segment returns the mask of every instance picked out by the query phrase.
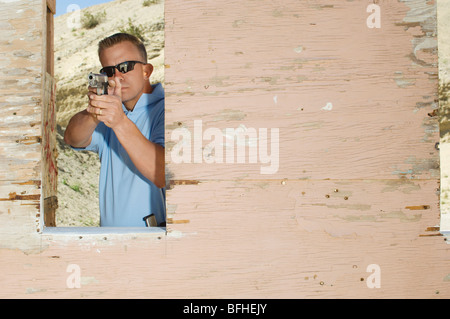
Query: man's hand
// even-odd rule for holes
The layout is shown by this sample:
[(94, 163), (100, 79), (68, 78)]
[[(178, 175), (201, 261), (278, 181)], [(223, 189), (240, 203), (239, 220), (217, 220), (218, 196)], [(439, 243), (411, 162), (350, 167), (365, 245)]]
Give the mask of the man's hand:
[(165, 170), (164, 149), (162, 146), (150, 141), (142, 134), (134, 123), (128, 119), (123, 111), (122, 104), (121, 83), (117, 76), (114, 79), (109, 81), (108, 95), (96, 95), (96, 90), (89, 88), (89, 105), (87, 109), (88, 114), (95, 116), (97, 121), (101, 121), (113, 130), (120, 143), (126, 151), (134, 164), (141, 174), (154, 183), (157, 187), (162, 188), (165, 186)]
[(88, 92), (89, 101), (89, 105), (86, 111), (95, 116), (98, 120), (103, 122), (109, 127), (114, 128), (122, 122), (126, 117), (123, 111), (122, 106), (121, 82), (116, 76), (113, 80), (109, 80), (108, 95), (97, 95), (94, 88), (89, 88), (89, 94)]

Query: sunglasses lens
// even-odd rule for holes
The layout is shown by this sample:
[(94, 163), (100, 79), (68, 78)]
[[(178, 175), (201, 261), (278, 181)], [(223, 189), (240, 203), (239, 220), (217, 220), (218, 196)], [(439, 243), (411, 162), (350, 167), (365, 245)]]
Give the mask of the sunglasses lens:
[(111, 66), (103, 68), (100, 70), (100, 73), (104, 73), (105, 74), (109, 77), (112, 77), (114, 75), (115, 71), (115, 67), (114, 66)]
[(126, 73), (133, 70), (134, 68), (135, 62), (129, 61), (121, 63), (118, 66), (118, 70), (122, 73)]

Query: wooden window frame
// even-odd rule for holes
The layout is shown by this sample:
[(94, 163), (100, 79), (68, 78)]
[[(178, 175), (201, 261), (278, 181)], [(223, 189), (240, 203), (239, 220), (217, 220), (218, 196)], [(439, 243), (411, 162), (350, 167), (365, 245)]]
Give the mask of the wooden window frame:
[(57, 182), (56, 173), (57, 171), (55, 154), (56, 150), (56, 137), (54, 133), (56, 117), (55, 100), (56, 87), (54, 77), (54, 15), (56, 12), (56, 0), (46, 0), (44, 10), (45, 20), (45, 27), (44, 52), (45, 56), (43, 70), (44, 75), (43, 80), (43, 95), (42, 144), (42, 192), (40, 205), (43, 211), (38, 222), (37, 231), (46, 237), (59, 238), (74, 238), (95, 237), (104, 238), (108, 237), (141, 236), (145, 236), (160, 237), (167, 234), (166, 227), (60, 227), (56, 225), (55, 216), (58, 205), (56, 188)]

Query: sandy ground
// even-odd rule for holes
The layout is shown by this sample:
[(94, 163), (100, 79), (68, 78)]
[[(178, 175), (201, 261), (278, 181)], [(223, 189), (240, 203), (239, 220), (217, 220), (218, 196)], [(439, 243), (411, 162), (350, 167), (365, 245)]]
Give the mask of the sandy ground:
[(150, 82), (164, 82), (164, 32), (160, 25), (164, 23), (164, 0), (156, 0), (151, 6), (143, 6), (143, 0), (118, 0), (94, 6), (78, 11), (80, 18), (88, 11), (94, 15), (104, 12), (105, 16), (104, 20), (94, 28), (89, 30), (77, 25), (77, 13), (69, 13), (55, 18), (55, 76), (57, 80), (57, 90), (58, 156), (58, 208), (56, 214), (56, 226), (98, 226), (99, 222), (98, 193), (98, 177), (100, 165), (98, 157), (96, 153), (74, 151), (63, 142), (63, 133), (70, 117), (87, 106), (87, 74), (91, 71), (97, 72), (100, 68), (97, 52), (98, 41), (107, 36), (126, 28), (131, 24), (144, 30), (143, 34), (145, 38), (150, 62), (155, 67)]
[(441, 80), (445, 82), (449, 82), (450, 78), (450, 38), (450, 0), (442, 0), (437, 2), (437, 12), (438, 30), (439, 70), (439, 75)]
[[(440, 231), (450, 231), (450, 105), (449, 100), (445, 102), (441, 101), (440, 110), (440, 132), (441, 138), (439, 147), (440, 153), (440, 159), (441, 181), (440, 186), (441, 190), (440, 199), (441, 221), (440, 226)], [(439, 75), (441, 83), (450, 83), (450, 0), (441, 0), (437, 2), (438, 37)]]

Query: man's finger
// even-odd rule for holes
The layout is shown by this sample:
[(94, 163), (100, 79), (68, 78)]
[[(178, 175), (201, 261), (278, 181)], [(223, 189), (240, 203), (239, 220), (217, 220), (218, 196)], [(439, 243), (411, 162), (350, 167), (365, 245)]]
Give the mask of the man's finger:
[(120, 99), (121, 101), (122, 99), (122, 93), (121, 91), (122, 87), (120, 79), (118, 77), (114, 77), (115, 86), (114, 89), (114, 95), (118, 96)]
[(104, 102), (109, 103), (111, 99), (109, 95), (104, 95), (90, 94), (89, 96), (90, 102), (89, 100), (90, 105), (91, 105), (98, 108), (105, 108), (109, 106)]
[(114, 94), (115, 82), (114, 80), (110, 79), (108, 81), (108, 93), (109, 95)]
[(88, 89), (88, 95), (94, 93), (92, 94), (96, 94), (97, 90), (97, 88), (89, 86)]

